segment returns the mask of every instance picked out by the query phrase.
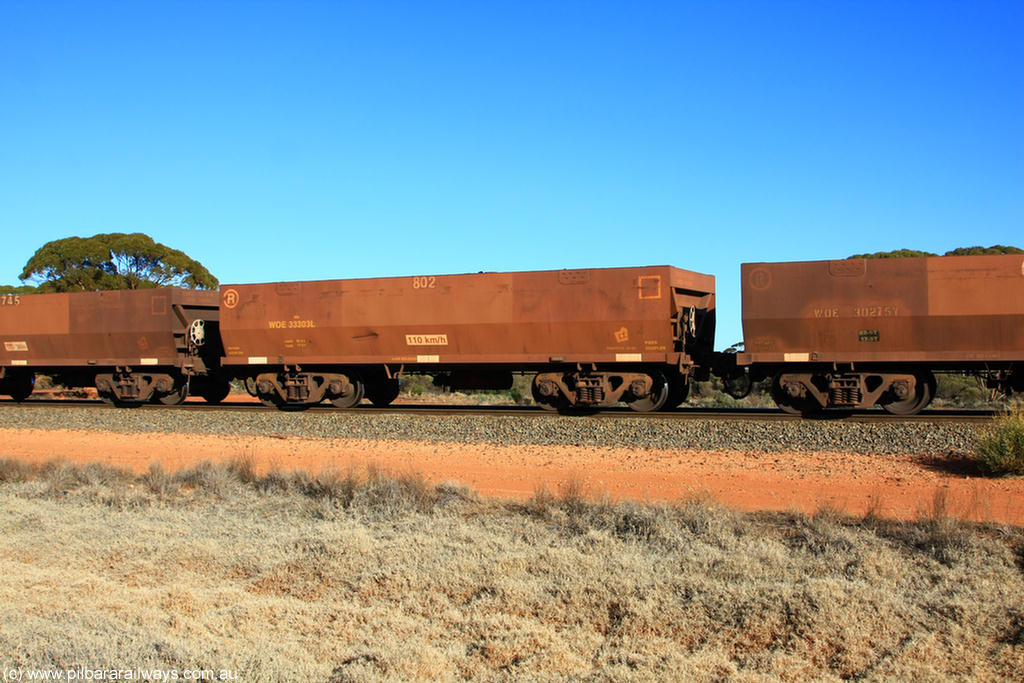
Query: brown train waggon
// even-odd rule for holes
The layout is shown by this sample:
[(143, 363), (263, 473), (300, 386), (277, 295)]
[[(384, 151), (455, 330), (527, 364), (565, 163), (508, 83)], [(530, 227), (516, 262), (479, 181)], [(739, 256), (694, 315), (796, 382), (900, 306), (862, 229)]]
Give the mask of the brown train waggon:
[(788, 412), (811, 413), (828, 408), (866, 408), (877, 404), (893, 414), (913, 414), (930, 403), (936, 391), (935, 372), (967, 373), (983, 377), (990, 387), (1011, 391), (1024, 391), (1024, 254), (742, 264), (744, 351), (735, 358), (739, 369), (748, 368), (750, 381), (771, 378), (775, 403)]
[(455, 389), (502, 389), (511, 387), (513, 372), (533, 373), (532, 395), (543, 406), (552, 409), (602, 407), (621, 401), (641, 412), (677, 407), (686, 397), (692, 375), (707, 372), (714, 342), (714, 277), (667, 266), (472, 274), (225, 285), (221, 289), (221, 330), (225, 372), (245, 380), (249, 390), (267, 404), (305, 406), (327, 399), (340, 407), (355, 406), (364, 396), (377, 405), (386, 405), (396, 398), (403, 373), (430, 373), (437, 384)]
[(170, 404), (182, 402), (190, 389), (212, 401), (222, 400), (228, 393), (230, 383), (216, 375), (221, 353), (217, 330), (219, 296), (217, 292), (163, 288), (155, 289), (0, 296), (0, 392), (22, 401), (32, 392), (36, 374), (45, 374), (66, 387), (96, 387), (102, 399), (127, 404), (152, 400)]

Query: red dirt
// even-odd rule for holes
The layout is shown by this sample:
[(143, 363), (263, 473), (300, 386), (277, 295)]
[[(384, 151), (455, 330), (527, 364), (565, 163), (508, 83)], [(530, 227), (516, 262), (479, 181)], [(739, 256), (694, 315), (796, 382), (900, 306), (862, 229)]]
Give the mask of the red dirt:
[(704, 497), (741, 510), (792, 510), (810, 512), (832, 507), (859, 516), (872, 509), (876, 515), (900, 519), (946, 514), (974, 521), (989, 521), (1024, 526), (1024, 478), (995, 480), (969, 476), (970, 466), (945, 456), (873, 456), (827, 453), (816, 454), (720, 452), (532, 446), (507, 447), (491, 445), (261, 437), (232, 437), (162, 434), (132, 435), (109, 432), (0, 429), (0, 455), (33, 461), (61, 458), (77, 462), (98, 461), (142, 472), (154, 461), (173, 471), (203, 460), (224, 461), (250, 457), (259, 471), (302, 469), (315, 473), (328, 468), (343, 469), (373, 463), (393, 473), (417, 472), (433, 482), (458, 481), (486, 496), (526, 499), (543, 486), (555, 493), (568, 482), (582, 483), (590, 496), (665, 501)]

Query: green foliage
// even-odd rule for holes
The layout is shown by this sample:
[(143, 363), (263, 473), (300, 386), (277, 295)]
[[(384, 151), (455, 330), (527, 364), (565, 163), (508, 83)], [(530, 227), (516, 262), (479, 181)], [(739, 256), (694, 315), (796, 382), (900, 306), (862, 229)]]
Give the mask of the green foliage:
[(0, 295), (11, 294), (26, 294), (35, 293), (38, 291), (36, 287), (29, 285), (22, 285), (18, 286), (14, 285), (0, 285)]
[(402, 377), (402, 390), (407, 394), (411, 396), (421, 396), (425, 394), (438, 394), (442, 393), (441, 389), (433, 385), (433, 376), (429, 375), (414, 375), (410, 374)]
[(994, 245), (990, 247), (973, 246), (975, 247), (962, 247), (946, 252), (945, 256), (976, 255), (1001, 254), (1019, 254), (1024, 253), (1024, 249), (1012, 246)]
[[(513, 387), (503, 390), (459, 390), (458, 394), (480, 397), (481, 402), (486, 403), (490, 401), (509, 402), (520, 405), (533, 403), (531, 389), (533, 378), (532, 373), (513, 375)], [(402, 377), (402, 392), (411, 397), (435, 397), (439, 400), (450, 392), (446, 389), (434, 385), (434, 376), (425, 374), (409, 374)]]
[(957, 374), (939, 373), (936, 377), (937, 381), (936, 406), (945, 405), (951, 405), (966, 408), (978, 408), (993, 404), (995, 400), (992, 391), (985, 388), (982, 382), (977, 377)]
[[(975, 246), (958, 248), (946, 252), (943, 256), (950, 256), (1004, 254), (1024, 254), (1024, 249), (1012, 246), (994, 245), (990, 247)], [(847, 257), (851, 259), (866, 258), (898, 258), (939, 256), (930, 252), (908, 249), (899, 249), (894, 251), (857, 254)]]
[(115, 289), (139, 289), (168, 286), (204, 289), (215, 289), (219, 283), (204, 266), (180, 251), (159, 243), (143, 233), (107, 233), (87, 238), (71, 237), (49, 242), (39, 249), (28, 262), (20, 276), (21, 281), (33, 278), (41, 281), (37, 291), (42, 292), (91, 291)]
[(1009, 411), (994, 418), (992, 424), (982, 431), (977, 440), (975, 448), (975, 460), (983, 470), (993, 475), (1024, 474), (1024, 411), (1019, 404), (1015, 410)]
[(712, 375), (708, 381), (696, 381), (691, 384), (691, 388), (687, 403), (689, 406), (705, 408), (753, 408), (774, 407), (770, 394), (770, 388), (771, 380), (754, 382), (750, 393), (746, 398), (736, 399), (726, 393), (722, 379), (716, 375)]
[(533, 376), (528, 374), (514, 376), (513, 381), (513, 387), (508, 392), (511, 399), (517, 404), (529, 404), (533, 403), (532, 392)]
[(893, 250), (895, 251), (858, 254), (853, 255), (847, 258), (854, 259), (894, 258), (923, 257), (929, 257), (939, 255), (934, 253), (916, 250), (906, 249)]

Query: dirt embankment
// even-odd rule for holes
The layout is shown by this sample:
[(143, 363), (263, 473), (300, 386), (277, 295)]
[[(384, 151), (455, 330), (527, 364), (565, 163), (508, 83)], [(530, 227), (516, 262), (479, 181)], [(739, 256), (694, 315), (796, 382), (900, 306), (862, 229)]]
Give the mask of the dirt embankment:
[(163, 434), (132, 435), (112, 432), (61, 430), (1, 429), (0, 455), (36, 461), (58, 457), (73, 461), (99, 461), (143, 472), (154, 461), (173, 471), (203, 460), (226, 461), (248, 457), (260, 471), (302, 469), (315, 473), (327, 468), (361, 467), (372, 463), (392, 472), (417, 472), (434, 482), (453, 480), (471, 487), (483, 495), (525, 499), (543, 487), (555, 493), (569, 482), (584, 487), (589, 496), (665, 501), (704, 496), (742, 510), (792, 510), (810, 512), (832, 507), (858, 516), (869, 512), (902, 520), (947, 513), (968, 520), (1024, 525), (1024, 478), (993, 480), (974, 476), (969, 465), (949, 457), (889, 456), (825, 453), (758, 453), (719, 451), (710, 452), (557, 446), (506, 446), (405, 441), (381, 441)]

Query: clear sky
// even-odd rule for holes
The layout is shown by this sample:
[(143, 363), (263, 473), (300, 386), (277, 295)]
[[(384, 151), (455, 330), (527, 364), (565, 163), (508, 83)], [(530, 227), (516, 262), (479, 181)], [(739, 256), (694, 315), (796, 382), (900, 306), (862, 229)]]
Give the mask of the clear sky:
[(202, 261), (223, 283), (464, 272), (669, 264), (718, 276), (720, 349), (740, 339), (739, 264), (747, 261), (824, 259), (906, 247), (941, 252), (960, 246), (1024, 243), (1024, 1), (557, 2), (343, 2), (51, 2), (0, 0), (0, 283), (15, 284), (25, 262), (44, 242), (72, 235), (141, 231)]

